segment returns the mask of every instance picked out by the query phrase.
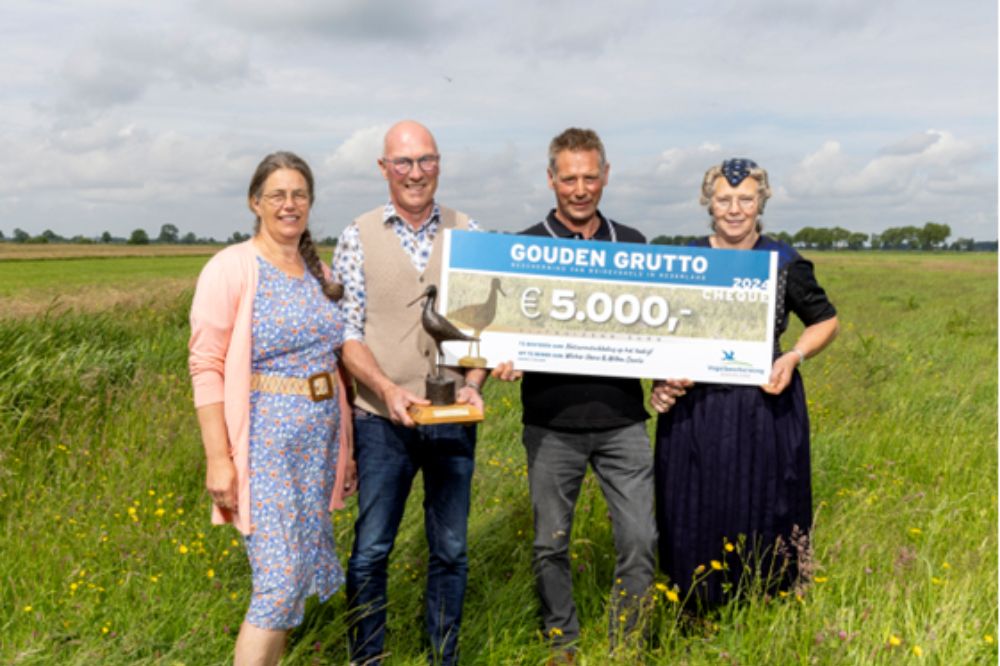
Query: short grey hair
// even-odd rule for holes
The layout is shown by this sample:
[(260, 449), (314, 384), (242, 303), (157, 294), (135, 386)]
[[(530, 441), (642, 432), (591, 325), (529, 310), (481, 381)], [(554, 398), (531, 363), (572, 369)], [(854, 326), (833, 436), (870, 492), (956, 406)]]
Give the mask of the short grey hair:
[[(766, 203), (772, 194), (767, 171), (763, 167), (755, 166), (749, 169), (746, 177), (755, 179), (758, 184), (758, 219), (755, 227), (758, 233), (763, 229), (759, 218), (764, 212)], [(702, 181), (700, 200), (700, 204), (706, 207), (711, 220), (710, 228), (715, 231), (715, 220), (711, 210), (711, 200), (714, 195), (715, 183), (719, 177), (725, 178), (722, 164), (711, 167), (707, 170)]]
[(552, 173), (556, 173), (556, 161), (559, 154), (564, 151), (588, 151), (595, 150), (599, 153), (601, 170), (607, 164), (604, 146), (599, 136), (594, 130), (570, 127), (551, 140), (549, 147), (549, 168)]

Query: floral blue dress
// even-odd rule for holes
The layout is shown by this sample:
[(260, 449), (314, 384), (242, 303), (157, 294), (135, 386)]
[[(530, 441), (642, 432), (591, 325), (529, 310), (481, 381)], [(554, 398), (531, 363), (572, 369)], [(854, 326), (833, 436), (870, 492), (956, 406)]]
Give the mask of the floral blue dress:
[[(338, 452), (339, 405), (336, 399), (315, 402), (308, 396), (251, 391), (249, 459), (252, 533), (245, 540), (253, 577), (253, 593), (246, 621), (259, 628), (278, 630), (292, 628), (302, 622), (306, 597), (316, 594), (324, 601), (340, 587), (345, 578), (336, 554), (329, 505), (334, 482)], [(302, 279), (289, 276), (259, 257), (259, 279), (253, 307), (252, 338), (252, 367), (254, 373), (302, 378), (336, 368), (335, 350), (343, 343), (343, 325), (338, 305), (325, 298), (319, 282), (307, 271)]]

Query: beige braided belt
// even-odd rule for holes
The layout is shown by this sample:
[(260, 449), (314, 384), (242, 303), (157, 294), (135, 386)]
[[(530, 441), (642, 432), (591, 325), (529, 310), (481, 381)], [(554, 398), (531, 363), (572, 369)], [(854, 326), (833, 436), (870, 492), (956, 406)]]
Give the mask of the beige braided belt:
[(324, 371), (312, 375), (307, 378), (298, 378), (275, 375), (252, 374), (250, 388), (257, 391), (280, 394), (301, 395), (309, 396), (312, 400), (317, 402), (333, 398), (335, 394), (335, 382), (333, 373)]

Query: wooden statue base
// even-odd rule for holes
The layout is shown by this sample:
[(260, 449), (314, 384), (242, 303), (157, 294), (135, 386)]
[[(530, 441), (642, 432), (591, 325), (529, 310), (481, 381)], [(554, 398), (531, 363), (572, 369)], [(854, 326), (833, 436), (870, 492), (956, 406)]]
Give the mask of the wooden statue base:
[(409, 414), (418, 425), (429, 425), (447, 423), (473, 423), (483, 421), (484, 417), (482, 411), (472, 405), (455, 403), (447, 405), (412, 405), (409, 409)]

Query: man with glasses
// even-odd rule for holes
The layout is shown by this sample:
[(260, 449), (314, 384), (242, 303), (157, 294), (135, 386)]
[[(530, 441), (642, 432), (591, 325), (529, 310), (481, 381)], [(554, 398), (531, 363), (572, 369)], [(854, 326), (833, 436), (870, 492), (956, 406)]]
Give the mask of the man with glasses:
[[(384, 652), (387, 599), (387, 566), (416, 471), (423, 471), (425, 531), (429, 548), (425, 619), (432, 650), (431, 663), (454, 664), (468, 568), (466, 538), (475, 442), (475, 426), (452, 424), (417, 426), (407, 411), (411, 405), (428, 403), (420, 396), (434, 344), (420, 325), (420, 308), (407, 306), (430, 284), (439, 284), (444, 229), (477, 229), (477, 224), (464, 214), (441, 205), (434, 200), (441, 160), (436, 143), (428, 129), (413, 121), (401, 121), (388, 130), (378, 164), (389, 190), (389, 202), (360, 216), (341, 234), (333, 260), (335, 278), (346, 287), (342, 303), (346, 330), (341, 359), (357, 381), (354, 421), (359, 494), (354, 544), (347, 571), (351, 663), (380, 665)], [(485, 370), (468, 370), (456, 399), (483, 409), (480, 387), (485, 379)]]

